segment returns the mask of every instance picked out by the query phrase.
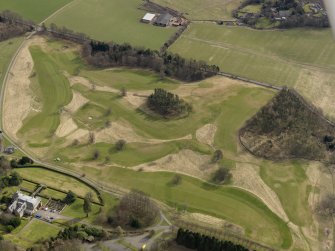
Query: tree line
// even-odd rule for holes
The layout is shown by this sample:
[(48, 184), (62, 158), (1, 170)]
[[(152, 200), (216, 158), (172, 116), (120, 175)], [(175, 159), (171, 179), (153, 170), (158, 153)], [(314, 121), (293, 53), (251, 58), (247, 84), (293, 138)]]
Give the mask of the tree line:
[[(0, 41), (3, 41), (14, 37), (19, 36), (33, 30), (33, 27), (29, 21), (26, 21), (21, 18), (16, 14), (9, 11), (5, 11), (0, 13)], [(25, 23), (27, 25), (21, 25)]]
[(246, 251), (250, 250), (238, 244), (235, 244), (230, 241), (226, 241), (220, 240), (214, 237), (207, 236), (199, 233), (194, 232), (180, 228), (177, 233), (176, 242), (180, 245), (187, 247), (187, 248), (199, 251)]
[(144, 48), (134, 47), (129, 44), (106, 43), (100, 42), (92, 41), (84, 44), (83, 55), (88, 63), (100, 67), (117, 67), (121, 66), (145, 68), (160, 73), (161, 77), (167, 76), (188, 82), (197, 81), (216, 75), (220, 70), (218, 66), (212, 65), (208, 65), (204, 62), (191, 59), (185, 59), (176, 54), (168, 52), (159, 53), (158, 51)]

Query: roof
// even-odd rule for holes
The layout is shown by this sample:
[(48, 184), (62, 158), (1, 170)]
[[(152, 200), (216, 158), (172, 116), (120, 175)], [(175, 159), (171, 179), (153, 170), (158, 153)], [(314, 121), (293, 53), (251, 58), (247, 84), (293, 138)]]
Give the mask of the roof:
[(171, 14), (167, 13), (163, 14), (161, 14), (157, 19), (155, 22), (155, 23), (167, 25), (170, 21), (173, 16)]
[(152, 19), (157, 15), (150, 13), (146, 13), (144, 17), (143, 16), (142, 20), (150, 21), (154, 20)]
[(30, 203), (35, 206), (39, 204), (41, 200), (40, 198), (36, 198), (23, 194), (19, 192), (17, 192), (18, 200), (28, 202), (26, 203)]

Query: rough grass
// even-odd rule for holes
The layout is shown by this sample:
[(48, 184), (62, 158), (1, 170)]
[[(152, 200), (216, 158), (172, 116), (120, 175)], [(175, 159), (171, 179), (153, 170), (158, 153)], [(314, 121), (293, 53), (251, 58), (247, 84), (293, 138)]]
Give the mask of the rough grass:
[(164, 43), (177, 29), (175, 28), (163, 28), (141, 23), (140, 20), (146, 12), (138, 9), (138, 8), (142, 1), (138, 0), (112, 0), (74, 0), (73, 4), (56, 15), (49, 20), (47, 24), (55, 23), (59, 26), (64, 26), (79, 32), (83, 32), (95, 39), (106, 41), (113, 41), (119, 43), (129, 43), (135, 46), (142, 46), (154, 49), (159, 49)]
[[(292, 241), (289, 230), (285, 223), (274, 214), (259, 200), (250, 194), (239, 189), (227, 187), (218, 187), (210, 185), (189, 177), (183, 176), (181, 185), (171, 187), (169, 183), (174, 174), (161, 172), (157, 173), (148, 173), (136, 172), (125, 169), (115, 167), (102, 170), (98, 174), (94, 173), (92, 177), (99, 178), (100, 181), (106, 183), (113, 183), (131, 189), (139, 189), (149, 194), (153, 197), (174, 207), (181, 207), (185, 206), (189, 211), (196, 211), (226, 219), (240, 225), (246, 229), (248, 236), (265, 243), (279, 247), (289, 247)], [(85, 168), (86, 172), (92, 174), (91, 168)]]
[(26, 19), (28, 19), (36, 22), (40, 22), (65, 5), (72, 0), (30, 0), (26, 1), (18, 0), (0, 0), (0, 12), (4, 10), (9, 10), (13, 12), (17, 13)]
[(21, 168), (15, 170), (24, 178), (26, 178), (35, 182), (49, 186), (52, 188), (56, 188), (65, 191), (71, 190), (76, 194), (84, 197), (87, 193), (91, 192), (94, 198), (97, 202), (97, 196), (95, 192), (91, 188), (75, 179), (58, 173), (40, 168)]
[[(0, 81), (1, 87), (3, 81), (4, 75), (14, 54), (20, 45), (23, 40), (22, 36), (17, 38), (15, 38), (0, 42)], [(0, 4), (1, 6), (1, 2)]]
[(204, 60), (210, 63), (219, 65), (221, 70), (241, 76), (278, 85), (294, 86), (297, 82), (302, 70), (305, 69), (312, 71), (329, 72), (335, 73), (335, 45), (331, 33), (329, 29), (293, 29), (281, 31), (259, 31), (246, 28), (221, 26), (205, 23), (193, 24), (171, 48), (171, 51), (178, 53), (184, 57)]
[(154, 0), (153, 2), (160, 4), (160, 5), (169, 7), (183, 13), (188, 18), (192, 20), (229, 20), (233, 19), (232, 16), (232, 10), (237, 9), (240, 4), (240, 0), (232, 0), (234, 1), (226, 0), (191, 0), (193, 1), (185, 0)]

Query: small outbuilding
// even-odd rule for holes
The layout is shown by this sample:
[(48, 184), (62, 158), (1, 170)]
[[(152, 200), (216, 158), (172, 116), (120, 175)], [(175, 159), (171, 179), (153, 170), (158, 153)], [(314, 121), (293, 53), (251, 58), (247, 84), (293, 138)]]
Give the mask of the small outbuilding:
[(141, 19), (141, 22), (146, 23), (151, 23), (154, 19), (156, 16), (156, 14), (148, 13), (144, 14), (146, 15)]
[(168, 26), (170, 24), (171, 20), (174, 17), (171, 14), (167, 13), (163, 14), (162, 14), (158, 16), (154, 23), (156, 25), (164, 27)]

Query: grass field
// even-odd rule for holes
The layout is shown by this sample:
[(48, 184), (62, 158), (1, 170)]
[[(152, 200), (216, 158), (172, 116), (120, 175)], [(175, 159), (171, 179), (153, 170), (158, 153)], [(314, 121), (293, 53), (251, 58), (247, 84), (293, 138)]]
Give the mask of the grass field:
[[(0, 42), (0, 80), (1, 86), (4, 76), (5, 72), (6, 72), (10, 62), (14, 54), (20, 45), (23, 40), (23, 38), (19, 37), (20, 38), (15, 38), (8, 40)], [(0, 4), (1, 6), (1, 2)]]
[(71, 190), (78, 195), (84, 197), (87, 193), (91, 192), (95, 200), (97, 200), (97, 196), (95, 192), (91, 188), (75, 179), (58, 173), (43, 169), (39, 168), (21, 168), (15, 170), (24, 178), (26, 178), (38, 183), (44, 184), (52, 188), (56, 188), (65, 191), (65, 192)]
[(172, 47), (171, 50), (185, 56), (204, 60), (219, 65), (221, 70), (253, 79), (279, 85), (295, 86), (302, 69), (310, 67), (318, 71), (335, 72), (335, 47), (330, 30), (296, 29), (280, 31), (260, 31), (237, 27), (231, 27), (219, 26), (211, 24), (193, 24)]
[(140, 20), (146, 12), (138, 9), (138, 8), (142, 1), (138, 0), (129, 0), (125, 1), (121, 0), (74, 0), (73, 4), (53, 17), (47, 22), (48, 24), (52, 23), (72, 29), (76, 31), (85, 33), (93, 38), (105, 41), (113, 41), (119, 43), (129, 43), (135, 46), (141, 46), (153, 49), (159, 49), (170, 36), (176, 32), (176, 28), (163, 28), (141, 23)]
[(232, 10), (237, 9), (241, 2), (240, 0), (235, 0), (231, 1), (227, 0), (195, 0), (191, 1), (185, 0), (154, 0), (153, 2), (157, 3), (163, 6), (169, 7), (183, 13), (188, 18), (192, 20), (232, 20)]
[(25, 18), (36, 22), (40, 22), (65, 5), (72, 0), (30, 0), (26, 1), (18, 0), (0, 0), (0, 12), (4, 10), (9, 10), (18, 14)]
[(5, 238), (10, 240), (21, 247), (25, 247), (26, 248), (30, 247), (34, 244), (40, 240), (44, 240), (53, 236), (56, 236), (57, 234), (60, 230), (58, 227), (42, 221), (40, 220), (32, 219), (23, 229), (14, 235), (12, 234), (6, 235)]

